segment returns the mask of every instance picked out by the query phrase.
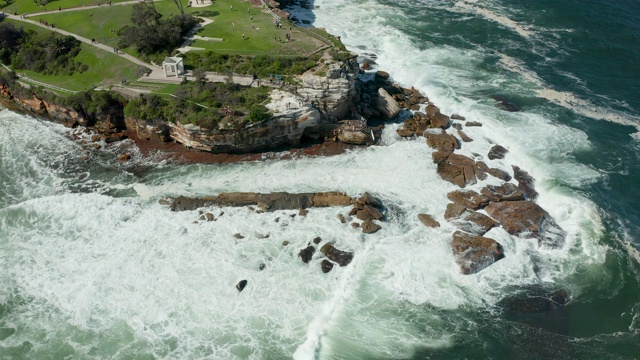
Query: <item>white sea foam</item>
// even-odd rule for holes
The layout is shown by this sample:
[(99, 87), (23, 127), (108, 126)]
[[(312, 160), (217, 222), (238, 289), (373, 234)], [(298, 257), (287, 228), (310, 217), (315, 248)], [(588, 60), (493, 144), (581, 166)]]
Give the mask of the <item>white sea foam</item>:
[[(595, 105), (587, 100), (579, 98), (576, 94), (569, 92), (555, 90), (549, 87), (532, 71), (528, 69), (520, 62), (513, 58), (500, 53), (500, 63), (508, 70), (514, 72), (522, 76), (525, 80), (530, 82), (536, 86), (536, 96), (543, 98), (583, 116), (598, 120), (603, 120), (627, 126), (631, 126), (640, 132), (640, 118)], [(634, 134), (634, 139), (639, 135)]]
[(463, 0), (455, 3), (453, 10), (461, 11), (480, 15), (488, 20), (496, 22), (514, 31), (524, 38), (532, 38), (533, 32), (529, 30), (529, 27), (513, 20), (499, 13), (484, 7), (478, 6), (478, 0)]
[[(474, 142), (464, 144), (460, 154), (484, 156), (495, 141), (510, 149), (504, 160), (485, 160), (490, 166), (508, 170), (515, 163), (536, 177), (540, 203), (568, 233), (567, 245), (561, 250), (539, 250), (535, 240), (515, 239), (499, 228), (486, 234), (503, 244), (507, 257), (474, 276), (461, 276), (450, 252), (450, 234), (456, 229), (443, 218), (448, 192), (458, 188), (440, 179), (423, 138), (406, 141), (395, 134), (396, 125), (388, 126), (382, 134), (384, 146), (352, 151), (335, 157), (225, 165), (200, 165), (154, 170), (141, 181), (116, 179), (108, 183), (109, 189), (133, 186), (132, 197), (109, 197), (102, 192), (69, 193), (68, 182), (56, 180), (45, 186), (30, 180), (30, 173), (47, 174), (51, 166), (16, 143), (10, 157), (39, 165), (30, 171), (18, 172), (16, 184), (27, 182), (25, 195), (0, 210), (0, 262), (7, 271), (0, 273), (0, 298), (24, 297), (24, 310), (11, 313), (7, 320), (21, 330), (4, 341), (2, 346), (17, 346), (28, 340), (43, 355), (48, 348), (41, 335), (72, 346), (78, 357), (108, 358), (150, 354), (157, 358), (286, 358), (294, 354), (296, 359), (367, 358), (409, 358), (416, 349), (445, 347), (457, 342), (458, 328), (473, 320), (445, 318), (439, 312), (486, 306), (501, 300), (510, 286), (554, 282), (603, 263), (605, 250), (598, 242), (602, 229), (596, 207), (571, 189), (599, 180), (600, 173), (574, 162), (571, 154), (591, 146), (584, 132), (557, 125), (543, 115), (530, 113), (507, 113), (467, 96), (480, 86), (478, 78), (499, 83), (504, 79), (472, 73), (482, 53), (445, 48), (417, 50), (405, 36), (384, 24), (379, 14), (390, 10), (377, 3), (369, 7), (348, 2), (317, 0), (316, 23), (344, 39), (349, 46), (378, 54), (377, 62), (404, 86), (417, 86), (447, 113), (456, 112), (483, 123), (481, 128), (464, 128)], [(173, 213), (156, 201), (167, 195), (210, 195), (225, 191), (300, 192), (339, 190), (355, 196), (367, 190), (382, 198), (392, 211), (380, 232), (366, 236), (335, 218), (349, 208), (312, 209), (306, 217), (289, 217), (297, 211), (257, 214), (245, 208), (209, 209), (219, 220), (193, 223), (200, 216), (197, 211)], [(296, 255), (315, 235), (357, 255), (351, 265), (322, 274), (319, 254), (306, 265)], [(63, 145), (73, 154), (78, 145), (53, 136), (43, 138), (37, 147), (48, 153)], [(416, 218), (419, 213), (432, 214), (443, 226), (437, 229), (424, 228)], [(249, 284), (240, 294), (234, 286), (242, 278)], [(490, 177), (486, 182), (468, 187), (477, 190), (487, 184), (501, 183)], [(92, 170), (83, 169), (83, 175), (105, 181)], [(8, 138), (3, 131), (0, 144), (7, 144)], [(234, 233), (247, 236), (236, 240)], [(10, 114), (12, 121), (23, 118)]]

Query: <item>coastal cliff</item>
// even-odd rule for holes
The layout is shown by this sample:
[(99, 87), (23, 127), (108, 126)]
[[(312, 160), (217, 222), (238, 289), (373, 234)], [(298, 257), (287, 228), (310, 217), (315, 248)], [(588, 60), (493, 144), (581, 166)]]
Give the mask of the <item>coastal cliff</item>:
[(305, 138), (317, 140), (332, 135), (339, 126), (338, 122), (353, 112), (355, 103), (359, 97), (356, 84), (357, 75), (360, 71), (357, 61), (354, 57), (342, 64), (328, 61), (323, 65), (329, 69), (325, 74), (320, 75), (310, 71), (298, 77), (299, 86), (273, 89), (266, 107), (274, 114), (270, 119), (240, 127), (230, 123), (221, 123), (217, 129), (206, 129), (193, 124), (185, 124), (158, 119), (152, 121), (133, 118), (124, 116), (124, 104), (117, 104), (98, 112), (90, 112), (83, 109), (48, 100), (29, 91), (13, 91), (7, 86), (0, 86), (0, 94), (6, 107), (16, 107), (20, 110), (58, 122), (70, 127), (83, 126), (93, 128), (101, 135), (107, 136), (126, 130), (133, 131), (141, 138), (163, 142), (174, 141), (190, 148), (213, 153), (243, 153), (269, 150), (284, 146), (296, 146)]

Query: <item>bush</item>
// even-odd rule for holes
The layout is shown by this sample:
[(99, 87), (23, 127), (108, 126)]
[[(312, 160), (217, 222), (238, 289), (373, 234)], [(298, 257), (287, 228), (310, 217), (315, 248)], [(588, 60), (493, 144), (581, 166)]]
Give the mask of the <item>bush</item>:
[(81, 50), (80, 41), (71, 36), (63, 36), (53, 33), (38, 33), (32, 30), (25, 32), (15, 29), (11, 24), (5, 25), (0, 23), (0, 57), (3, 61), (8, 62), (15, 68), (30, 70), (47, 75), (72, 75), (76, 73), (81, 73), (87, 70), (88, 66), (73, 60)]
[(245, 120), (247, 120), (251, 122), (259, 122), (267, 120), (271, 118), (271, 114), (268, 112), (267, 108), (261, 105), (256, 105), (251, 108), (249, 113)]

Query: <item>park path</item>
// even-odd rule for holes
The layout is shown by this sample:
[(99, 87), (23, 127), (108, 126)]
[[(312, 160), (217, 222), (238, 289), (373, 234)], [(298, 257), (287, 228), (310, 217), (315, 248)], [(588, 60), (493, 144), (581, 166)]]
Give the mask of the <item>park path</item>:
[[(37, 21), (21, 18), (20, 16), (12, 15), (5, 15), (9, 18), (14, 20), (23, 22), (38, 26), (49, 30), (54, 31), (60, 34), (71, 36), (84, 43), (97, 47), (101, 49), (115, 53), (114, 48), (97, 42), (92, 42), (91, 40), (76, 34), (57, 28), (52, 28), (48, 26)], [(144, 62), (137, 58), (128, 54), (119, 51), (118, 55), (136, 64), (148, 67), (153, 70), (154, 68), (161, 72), (161, 67), (157, 66)]]
[[(127, 1), (115, 3), (111, 5), (94, 5), (75, 7), (65, 8), (61, 8), (61, 10), (43, 10), (39, 12), (21, 14), (27, 17), (33, 16), (44, 15), (63, 12), (76, 11), (80, 11), (84, 10), (101, 8), (105, 7), (122, 6), (139, 3), (144, 1), (138, 0), (134, 0), (130, 1)], [(157, 1), (163, 1), (161, 0), (154, 0)], [(51, 4), (54, 5), (56, 4)]]
[[(31, 24), (61, 34), (71, 36), (82, 42), (109, 52), (115, 53), (115, 49), (111, 47), (70, 32), (57, 28), (53, 28), (38, 21), (27, 19), (32, 16), (49, 14), (68, 11), (76, 11), (97, 8), (107, 7), (110, 5), (93, 5), (89, 6), (62, 9), (62, 10), (45, 11), (37, 13), (14, 15), (4, 14), (9, 18), (14, 20)], [(165, 77), (162, 67), (157, 65), (147, 63), (131, 55), (118, 51), (117, 55), (128, 60), (138, 65), (145, 66), (153, 71), (147, 76), (142, 77), (137, 81), (157, 83), (173, 83), (178, 84), (185, 78), (188, 80), (194, 80), (191, 74), (187, 73), (182, 77)], [(232, 82), (245, 86), (252, 86), (255, 82), (252, 76), (244, 76), (233, 73)], [(213, 72), (206, 72), (207, 81), (214, 82), (226, 82), (230, 80), (227, 75), (220, 74)], [(110, 6), (116, 6), (133, 4), (141, 2), (139, 0), (116, 3)], [(260, 82), (262, 86), (277, 87), (274, 85), (268, 84), (264, 80)], [(200, 18), (205, 20), (203, 26), (214, 21), (210, 19)], [(185, 44), (192, 41), (195, 36), (186, 39)], [(207, 40), (218, 41), (222, 39), (207, 38)], [(211, 4), (210, 2), (199, 6), (207, 6)]]

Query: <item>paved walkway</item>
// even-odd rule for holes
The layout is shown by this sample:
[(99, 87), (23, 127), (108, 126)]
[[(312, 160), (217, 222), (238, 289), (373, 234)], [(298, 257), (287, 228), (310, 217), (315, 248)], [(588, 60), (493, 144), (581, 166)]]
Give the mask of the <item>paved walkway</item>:
[[(83, 6), (79, 7), (63, 8), (60, 10), (43, 10), (39, 12), (33, 13), (29, 13), (21, 14), (28, 17), (32, 16), (36, 16), (56, 13), (74, 11), (79, 11), (97, 8), (99, 8), (128, 5), (144, 2), (140, 0), (133, 0), (131, 1), (127, 1), (115, 3), (111, 5), (95, 5)], [(156, 1), (163, 1), (161, 0), (153, 0)], [(57, 4), (53, 3), (52, 6)]]
[[(52, 28), (37, 21), (22, 18), (18, 15), (19, 16), (11, 15), (7, 15), (8, 18), (18, 21), (20, 21), (31, 24), (65, 35), (72, 36), (82, 42), (96, 47), (101, 49), (107, 51), (114, 53), (114, 48), (97, 42), (92, 42), (91, 40), (73, 33), (68, 32), (57, 28)], [(141, 65), (150, 68), (154, 72), (163, 73), (161, 67), (157, 66), (144, 62), (137, 58), (128, 54), (119, 51), (118, 55), (138, 65)]]
[[(83, 10), (102, 7), (110, 5), (96, 6), (89, 6), (73, 8), (29, 14), (24, 14), (26, 18), (21, 15), (13, 15), (5, 14), (8, 18), (19, 21), (31, 24), (65, 35), (71, 36), (82, 42), (109, 52), (114, 52), (114, 48), (97, 42), (93, 42), (89, 39), (67, 31), (57, 28), (52, 28), (37, 21), (28, 19), (29, 16), (40, 15), (59, 12)], [(137, 58), (128, 54), (122, 52), (118, 52), (119, 56), (138, 65), (145, 66), (153, 71), (147, 76), (142, 77), (137, 81), (159, 83), (172, 83), (179, 84), (185, 76), (189, 80), (194, 80), (191, 72), (188, 72), (184, 77), (166, 77), (161, 66), (154, 65), (144, 62)], [(245, 86), (252, 86), (255, 82), (251, 76), (245, 76), (234, 74), (232, 77), (233, 82)], [(207, 72), (207, 80), (211, 82), (227, 82), (229, 76), (212, 72)], [(181, 48), (187, 51), (192, 47), (187, 46), (194, 38), (211, 41), (221, 41), (222, 39), (199, 37), (201, 36), (191, 35), (185, 42)], [(118, 3), (110, 6), (126, 5), (140, 2), (140, 0), (135, 0)], [(211, 19), (201, 18), (205, 21), (197, 26), (205, 26), (213, 22)], [(273, 86), (263, 80), (261, 86)], [(195, 35), (196, 28), (190, 33)], [(209, 3), (201, 6), (207, 6), (211, 4)]]

